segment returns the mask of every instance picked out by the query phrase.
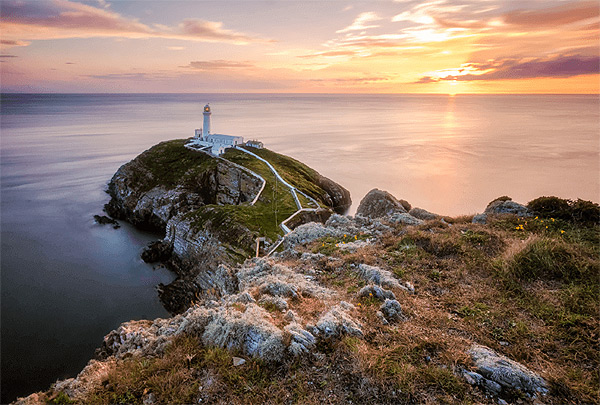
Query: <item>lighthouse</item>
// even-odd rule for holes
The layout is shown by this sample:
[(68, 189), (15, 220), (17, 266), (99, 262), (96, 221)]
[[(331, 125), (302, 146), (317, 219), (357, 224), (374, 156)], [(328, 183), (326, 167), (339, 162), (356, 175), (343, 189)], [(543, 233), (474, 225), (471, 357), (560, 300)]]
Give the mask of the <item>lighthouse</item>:
[(203, 122), (202, 135), (203, 140), (206, 140), (208, 135), (210, 135), (210, 120), (211, 112), (209, 104), (208, 103), (204, 106), (203, 113), (204, 118)]
[(203, 107), (203, 129), (195, 129), (195, 130), (193, 139), (185, 146), (189, 148), (209, 153), (215, 156), (220, 156), (229, 148), (234, 148), (244, 143), (243, 137), (220, 134), (212, 134), (210, 130), (211, 128), (210, 121), (211, 113), (211, 109), (208, 103)]

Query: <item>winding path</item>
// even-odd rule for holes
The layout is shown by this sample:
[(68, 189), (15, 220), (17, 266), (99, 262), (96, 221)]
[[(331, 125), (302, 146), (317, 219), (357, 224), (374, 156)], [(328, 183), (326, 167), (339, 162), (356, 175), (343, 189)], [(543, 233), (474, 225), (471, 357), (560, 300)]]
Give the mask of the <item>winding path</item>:
[[(316, 200), (297, 189), (283, 179), (281, 175), (277, 171), (269, 161), (241, 147), (236, 147), (236, 149), (246, 153), (265, 163), (273, 173), (279, 181), (289, 188), (292, 195), (296, 203), (298, 210), (280, 223), (280, 226), (284, 232), (284, 237), (280, 239), (278, 243), (267, 253), (267, 257), (271, 255), (281, 244), (286, 236), (291, 232), (291, 229), (285, 224), (297, 215), (302, 212), (316, 211), (320, 206)], [(298, 198), (297, 192), (299, 193), (309, 200), (317, 208), (303, 208)]]
[[(289, 188), (298, 209), (291, 215), (282, 221), (279, 225), (284, 232), (284, 236), (279, 241), (266, 255), (268, 257), (281, 245), (287, 235), (292, 231), (286, 224), (289, 221), (301, 212), (309, 212), (316, 211), (320, 206), (318, 202), (314, 199), (285, 181), (281, 175), (277, 171), (272, 164), (265, 159), (241, 147), (234, 146), (235, 149), (248, 154), (265, 163), (279, 181)], [(254, 205), (257, 201), (262, 193), (266, 185), (266, 181), (263, 177), (251, 170), (243, 166), (220, 157), (217, 157), (259, 178), (262, 182), (262, 186), (250, 205)], [(301, 203), (298, 197), (298, 193), (305, 197), (316, 208), (303, 208)], [(190, 150), (208, 154), (208, 152), (194, 148), (187, 144), (183, 146)], [(210, 156), (215, 157), (211, 153)]]

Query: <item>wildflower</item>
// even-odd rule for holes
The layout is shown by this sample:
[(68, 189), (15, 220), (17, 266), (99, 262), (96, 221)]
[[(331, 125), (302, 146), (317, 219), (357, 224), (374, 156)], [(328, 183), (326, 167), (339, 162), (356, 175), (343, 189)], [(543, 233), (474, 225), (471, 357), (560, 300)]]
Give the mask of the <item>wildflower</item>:
[(560, 233), (563, 234), (566, 232), (564, 230), (560, 230)]
[(548, 226), (546, 224), (545, 228), (548, 229)]
[(322, 247), (324, 247), (325, 243), (324, 245), (324, 241), (322, 244)]
[(354, 238), (355, 238), (356, 241), (357, 239), (357, 235), (356, 234)]
[(533, 219), (538, 219), (538, 216), (537, 216)]
[(361, 306), (361, 303), (356, 304), (359, 306)]
[(372, 296), (372, 293), (369, 293), (369, 296)]
[(555, 222), (555, 219), (553, 218), (551, 218), (552, 222)]
[(344, 234), (344, 238), (348, 237), (346, 236), (348, 235)]

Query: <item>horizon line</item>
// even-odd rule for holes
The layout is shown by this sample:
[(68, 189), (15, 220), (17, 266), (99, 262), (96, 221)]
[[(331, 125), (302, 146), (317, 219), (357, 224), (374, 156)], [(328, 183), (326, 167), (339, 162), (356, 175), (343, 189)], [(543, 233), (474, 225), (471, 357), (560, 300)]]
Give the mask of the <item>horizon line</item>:
[(565, 93), (539, 92), (535, 93), (507, 92), (475, 93), (419, 93), (399, 92), (395, 93), (391, 92), (382, 93), (352, 92), (345, 93), (317, 92), (41, 92), (19, 91), (4, 91), (0, 90), (0, 94), (42, 94), (49, 95), (53, 94), (60, 95), (130, 95), (134, 94), (145, 95), (183, 95), (206, 94), (224, 95), (229, 94), (266, 95), (288, 95), (292, 94), (303, 95), (410, 95), (425, 96), (429, 95), (436, 96), (449, 96), (478, 95), (595, 95), (600, 96), (600, 92), (596, 93)]

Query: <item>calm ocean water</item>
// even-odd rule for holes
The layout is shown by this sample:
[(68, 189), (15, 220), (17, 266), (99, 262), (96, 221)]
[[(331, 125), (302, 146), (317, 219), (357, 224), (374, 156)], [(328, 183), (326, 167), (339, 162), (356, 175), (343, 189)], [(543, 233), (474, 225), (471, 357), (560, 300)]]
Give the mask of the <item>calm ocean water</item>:
[(599, 201), (600, 104), (597, 96), (565, 95), (424, 96), (408, 95), (18, 95), (1, 95), (1, 205), (2, 403), (46, 387), (58, 378), (74, 376), (85, 364), (105, 334), (126, 320), (167, 316), (154, 291), (155, 284), (173, 279), (166, 270), (154, 270), (139, 259), (139, 250), (154, 237), (125, 226), (118, 230), (93, 224), (93, 214), (100, 214), (106, 200), (105, 185), (117, 168), (159, 141), (192, 136), (194, 129), (202, 125), (201, 106), (211, 102), (213, 132), (239, 135), (262, 140), (272, 150), (295, 157), (351, 190), (355, 210), (362, 196), (376, 186), (421, 207), (440, 214), (455, 215), (481, 212), (490, 200), (505, 194), (522, 203), (544, 194)]

